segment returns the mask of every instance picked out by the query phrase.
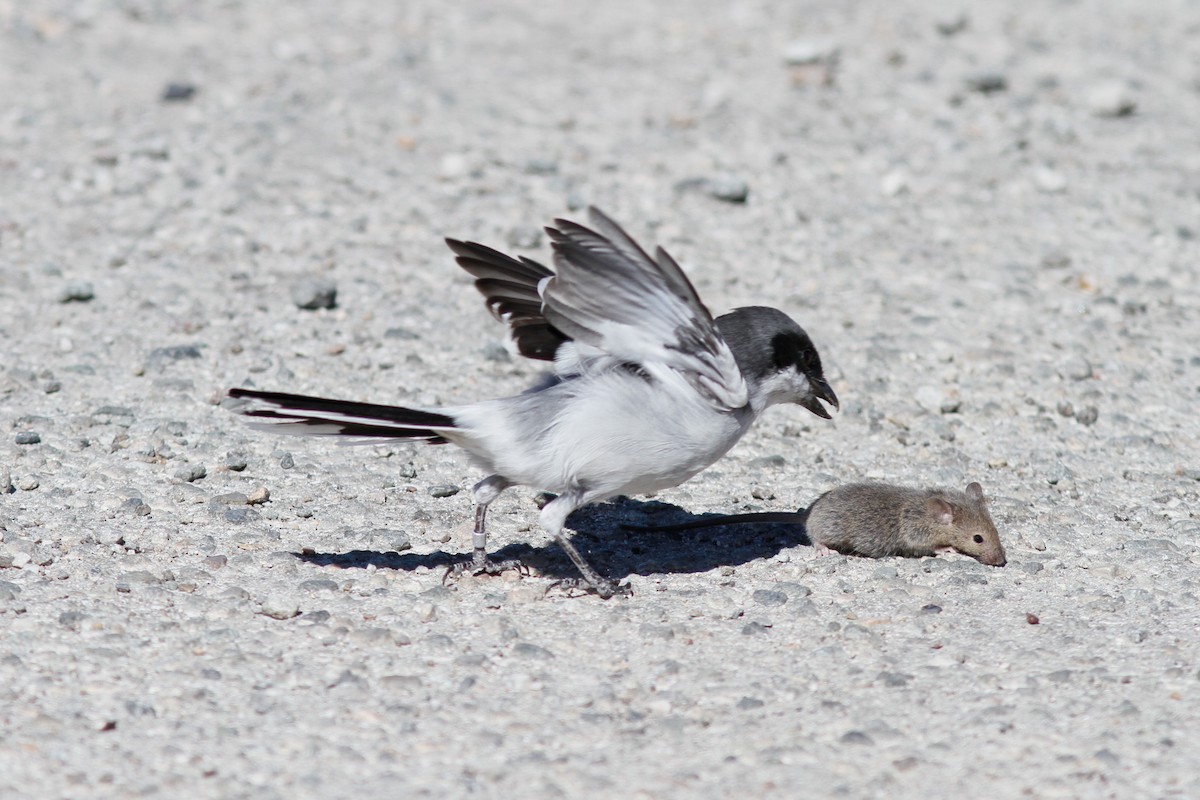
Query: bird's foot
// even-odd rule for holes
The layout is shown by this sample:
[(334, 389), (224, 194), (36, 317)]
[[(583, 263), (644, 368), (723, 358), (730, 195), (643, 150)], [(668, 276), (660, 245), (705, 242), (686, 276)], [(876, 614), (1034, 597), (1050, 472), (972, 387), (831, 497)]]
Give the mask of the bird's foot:
[(630, 583), (621, 584), (615, 581), (607, 579), (600, 579), (593, 581), (583, 578), (565, 578), (554, 582), (547, 587), (547, 592), (555, 588), (565, 590), (569, 596), (576, 596), (571, 593), (577, 591), (584, 594), (593, 593), (606, 600), (614, 596), (629, 597), (634, 594)]
[(523, 577), (532, 574), (531, 570), (528, 565), (517, 559), (510, 559), (499, 561), (494, 561), (486, 556), (475, 553), (468, 559), (461, 560), (449, 567), (443, 577), (443, 586), (452, 579), (457, 580), (465, 574), (478, 575), (484, 574), (491, 575), (498, 575), (506, 571), (513, 570)]

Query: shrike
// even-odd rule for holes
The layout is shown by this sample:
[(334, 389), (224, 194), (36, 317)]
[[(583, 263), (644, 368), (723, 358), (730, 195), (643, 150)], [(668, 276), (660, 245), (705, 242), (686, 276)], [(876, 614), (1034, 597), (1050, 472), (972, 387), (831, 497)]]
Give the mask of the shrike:
[(820, 357), (806, 332), (782, 311), (766, 307), (742, 307), (714, 319), (675, 260), (659, 247), (652, 258), (612, 220), (593, 207), (588, 210), (592, 229), (560, 218), (548, 229), (557, 273), (526, 257), (515, 259), (480, 244), (447, 239), (459, 265), (473, 276), (493, 315), (506, 323), (518, 351), (526, 357), (553, 362), (553, 373), (533, 388), (514, 396), (440, 409), (415, 409), (239, 388), (230, 390), (235, 411), (253, 418), (255, 426), (275, 432), (380, 441), (418, 440), (459, 445), (487, 476), (472, 488), (476, 505), (472, 555), (463, 568), (490, 573), (519, 565), (493, 562), (487, 555), (486, 515), (489, 504), (510, 486), (524, 485), (559, 495), (541, 509), (540, 522), (573, 561), (583, 578), (561, 582), (608, 597), (627, 588), (601, 576), (585, 561), (563, 532), (564, 521), (576, 509), (617, 495), (651, 493), (681, 484), (725, 455), (769, 405), (793, 402), (824, 418), (831, 418), (822, 402), (838, 407), (838, 399), (823, 375)]

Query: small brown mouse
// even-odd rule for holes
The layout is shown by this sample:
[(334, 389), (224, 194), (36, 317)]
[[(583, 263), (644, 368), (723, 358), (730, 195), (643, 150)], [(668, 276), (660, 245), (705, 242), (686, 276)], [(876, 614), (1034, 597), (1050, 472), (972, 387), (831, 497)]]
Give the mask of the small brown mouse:
[(1005, 566), (1006, 558), (998, 533), (988, 512), (981, 485), (972, 481), (965, 491), (947, 488), (919, 489), (879, 483), (857, 483), (838, 487), (822, 495), (805, 510), (794, 512), (764, 512), (714, 517), (671, 526), (656, 526), (642, 530), (682, 530), (731, 524), (760, 523), (783, 523), (802, 524), (815, 547), (875, 558), (891, 556), (920, 557), (951, 549), (991, 566)]

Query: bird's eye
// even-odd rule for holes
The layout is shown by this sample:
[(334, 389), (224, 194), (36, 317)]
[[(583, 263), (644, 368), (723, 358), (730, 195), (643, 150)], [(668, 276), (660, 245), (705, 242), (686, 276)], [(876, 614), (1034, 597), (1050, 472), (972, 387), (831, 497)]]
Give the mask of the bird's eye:
[(983, 543), (984, 539), (985, 538), (981, 535), (977, 534), (973, 536), (973, 541), (976, 543)]

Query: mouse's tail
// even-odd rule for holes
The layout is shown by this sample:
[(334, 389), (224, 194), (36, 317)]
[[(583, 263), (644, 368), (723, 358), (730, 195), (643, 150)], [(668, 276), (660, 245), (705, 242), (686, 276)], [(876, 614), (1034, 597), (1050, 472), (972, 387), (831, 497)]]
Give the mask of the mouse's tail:
[(390, 440), (422, 440), (434, 444), (447, 443), (444, 434), (458, 427), (452, 416), (432, 411), (284, 393), (235, 388), (228, 391), (228, 398), (238, 402), (228, 404), (230, 410), (252, 419), (250, 426), (276, 433), (299, 435), (348, 437), (347, 443), (377, 443)]

